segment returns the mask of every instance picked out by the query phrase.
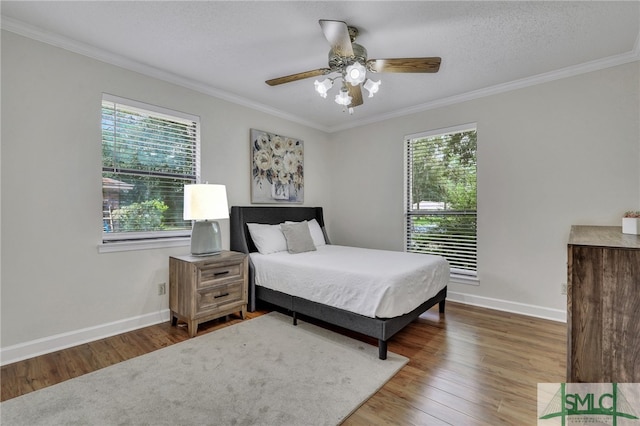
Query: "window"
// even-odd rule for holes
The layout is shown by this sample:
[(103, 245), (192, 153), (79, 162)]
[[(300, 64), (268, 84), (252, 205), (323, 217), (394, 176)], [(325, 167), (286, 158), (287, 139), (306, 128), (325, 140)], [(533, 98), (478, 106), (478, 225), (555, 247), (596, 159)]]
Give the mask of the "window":
[(441, 255), (449, 261), (452, 275), (472, 278), (476, 276), (477, 263), (476, 159), (477, 135), (475, 125), (467, 125), (454, 128), (408, 136), (406, 142), (406, 250), (410, 252)]
[(188, 236), (191, 229), (191, 221), (183, 221), (183, 189), (185, 184), (196, 183), (199, 179), (199, 118), (194, 116), (104, 94), (102, 101), (102, 181), (103, 203), (103, 242)]

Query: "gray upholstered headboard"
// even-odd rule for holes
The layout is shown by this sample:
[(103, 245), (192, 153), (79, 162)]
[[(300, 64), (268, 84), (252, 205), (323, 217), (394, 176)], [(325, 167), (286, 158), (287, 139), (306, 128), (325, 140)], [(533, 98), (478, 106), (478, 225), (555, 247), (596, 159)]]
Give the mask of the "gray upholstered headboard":
[[(300, 222), (300, 221), (316, 219), (321, 227), (327, 244), (330, 243), (326, 231), (323, 216), (323, 211), (322, 207), (304, 207), (232, 206), (230, 217), (230, 250), (249, 254), (257, 251), (252, 239), (248, 230), (247, 223), (278, 224), (288, 221)], [(254, 311), (256, 306), (255, 281), (254, 283), (255, 274), (253, 264), (249, 258), (249, 310)]]
[(322, 207), (288, 207), (232, 206), (230, 218), (230, 250), (240, 252), (249, 253), (257, 251), (246, 225), (247, 223), (278, 224), (288, 221), (300, 222), (299, 221), (316, 219), (322, 229), (325, 236), (325, 240), (329, 243), (325, 229)]

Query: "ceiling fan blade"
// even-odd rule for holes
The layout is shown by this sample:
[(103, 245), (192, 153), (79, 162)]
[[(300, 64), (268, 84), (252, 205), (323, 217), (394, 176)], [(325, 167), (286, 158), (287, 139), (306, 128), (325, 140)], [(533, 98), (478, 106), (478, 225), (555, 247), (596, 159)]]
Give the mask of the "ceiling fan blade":
[(409, 73), (433, 73), (438, 72), (441, 61), (441, 57), (425, 57), (423, 58), (405, 58), (383, 59), (372, 59), (367, 61), (367, 69), (372, 72), (386, 72)]
[(348, 57), (353, 56), (353, 50), (347, 24), (343, 21), (323, 20), (319, 20), (319, 23), (325, 36), (334, 52), (339, 56)]
[(329, 73), (332, 71), (328, 68), (322, 68), (317, 70), (307, 71), (303, 72), (281, 77), (273, 79), (267, 80), (266, 83), (271, 86), (287, 83), (295, 81), (312, 77), (321, 76)]
[(355, 107), (363, 104), (363, 101), (361, 87), (360, 85), (352, 86), (351, 84), (347, 84), (348, 92), (349, 94), (352, 98), (350, 105), (347, 107)]

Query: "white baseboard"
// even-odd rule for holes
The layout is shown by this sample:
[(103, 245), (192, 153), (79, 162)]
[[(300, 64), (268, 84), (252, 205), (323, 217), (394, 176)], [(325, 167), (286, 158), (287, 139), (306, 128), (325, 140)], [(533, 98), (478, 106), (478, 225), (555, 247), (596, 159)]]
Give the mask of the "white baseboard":
[(15, 345), (0, 349), (0, 365), (4, 365), (63, 349), (119, 334), (152, 325), (168, 321), (170, 316), (170, 309), (160, 311), (87, 328), (59, 334)]
[[(170, 310), (166, 309), (161, 311), (87, 328), (43, 338), (0, 349), (0, 365), (4, 365), (104, 338), (152, 325), (168, 321), (170, 314)], [(504, 311), (562, 322), (566, 322), (566, 311), (504, 300), (485, 297), (456, 292), (448, 292), (447, 299), (453, 301), (471, 305)]]
[(476, 306), (482, 307), (540, 318), (561, 322), (566, 322), (566, 310), (554, 309), (533, 305), (510, 301), (479, 296), (464, 293), (454, 292), (447, 292), (447, 300), (453, 301)]

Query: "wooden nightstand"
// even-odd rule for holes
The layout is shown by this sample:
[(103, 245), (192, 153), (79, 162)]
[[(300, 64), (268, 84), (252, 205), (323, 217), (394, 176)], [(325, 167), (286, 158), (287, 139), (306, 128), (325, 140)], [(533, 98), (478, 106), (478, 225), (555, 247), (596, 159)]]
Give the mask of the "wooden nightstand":
[(248, 272), (248, 257), (243, 253), (224, 251), (217, 255), (202, 257), (188, 255), (184, 256), (171, 256), (169, 268), (170, 300), (171, 321), (172, 325), (176, 325), (178, 319), (187, 322), (189, 337), (195, 337), (199, 324), (211, 320), (239, 311), (243, 320), (247, 313)]

